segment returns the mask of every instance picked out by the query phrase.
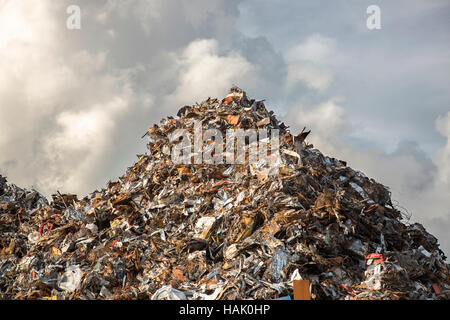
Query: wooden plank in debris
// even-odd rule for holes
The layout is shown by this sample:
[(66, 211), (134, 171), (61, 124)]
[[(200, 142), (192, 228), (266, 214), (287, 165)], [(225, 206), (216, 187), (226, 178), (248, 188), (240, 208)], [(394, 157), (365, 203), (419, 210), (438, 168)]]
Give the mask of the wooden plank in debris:
[(311, 300), (310, 289), (310, 281), (308, 280), (295, 280), (293, 281), (294, 295), (294, 300)]

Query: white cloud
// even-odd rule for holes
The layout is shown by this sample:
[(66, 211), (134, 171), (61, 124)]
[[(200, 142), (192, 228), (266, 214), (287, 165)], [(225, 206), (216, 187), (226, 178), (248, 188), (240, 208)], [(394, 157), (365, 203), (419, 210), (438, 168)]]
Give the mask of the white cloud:
[(109, 102), (92, 106), (90, 110), (76, 111), (64, 111), (58, 115), (56, 121), (58, 129), (54, 135), (50, 135), (45, 138), (43, 145), (46, 160), (50, 162), (51, 167), (45, 172), (45, 176), (41, 174), (39, 182), (45, 186), (45, 190), (52, 191), (63, 188), (67, 191), (74, 190), (84, 190), (87, 184), (93, 183), (89, 178), (103, 164), (105, 154), (109, 153), (111, 144), (110, 138), (116, 128), (119, 119), (129, 107), (130, 98), (126, 96), (113, 96)]
[(190, 101), (197, 101), (205, 99), (205, 93), (211, 97), (224, 95), (233, 83), (239, 83), (239, 85), (246, 88), (257, 86), (259, 81), (256, 75), (257, 72), (253, 65), (244, 58), (238, 53), (233, 51), (224, 56), (219, 53), (219, 45), (217, 41), (213, 39), (203, 39), (191, 42), (177, 59), (178, 71), (179, 75), (178, 82), (175, 92), (170, 95), (167, 103), (184, 104)]
[(314, 34), (309, 36), (305, 41), (293, 47), (286, 53), (285, 57), (288, 62), (299, 61), (309, 61), (318, 64), (328, 64), (333, 62), (336, 51), (336, 41), (331, 38), (325, 37), (319, 34)]
[(321, 36), (320, 34), (314, 34), (309, 37), (303, 42), (293, 47), (285, 53), (285, 58), (288, 67), (287, 82), (288, 89), (294, 89), (298, 83), (304, 83), (308, 88), (322, 91), (328, 88), (333, 79), (333, 75), (329, 67), (329, 65), (333, 60), (336, 45), (335, 40)]
[[(297, 104), (291, 110), (291, 114), (295, 114), (296, 123), (301, 127), (305, 126), (311, 129), (313, 133), (310, 137), (312, 143), (324, 153), (335, 153), (341, 148), (343, 144), (341, 136), (350, 130), (350, 126), (347, 121), (344, 108), (338, 104), (342, 99), (336, 97), (316, 106)], [(287, 118), (292, 118), (289, 114)]]
[[(15, 183), (25, 186), (32, 184), (48, 195), (60, 188), (73, 192), (86, 192), (91, 191), (93, 181), (89, 177), (101, 164), (101, 160), (109, 148), (111, 134), (116, 122), (132, 100), (126, 72), (105, 71), (106, 54), (102, 52), (92, 53), (82, 49), (73, 50), (59, 44), (64, 36), (65, 26), (52, 16), (59, 9), (49, 2), (43, 1), (32, 5), (21, 2), (9, 1), (0, 12), (0, 42), (7, 45), (7, 49), (0, 50), (0, 128), (0, 149), (9, 151), (0, 153), (0, 169)], [(9, 22), (9, 17), (13, 17), (18, 24)], [(61, 18), (64, 23), (64, 9)]]
[(440, 116), (436, 121), (436, 128), (443, 136), (447, 138), (446, 145), (438, 151), (436, 157), (435, 161), (436, 165), (440, 168), (440, 172), (439, 177), (440, 181), (445, 184), (450, 185), (450, 111), (444, 117)]
[(308, 88), (322, 91), (328, 88), (331, 83), (333, 79), (333, 76), (329, 69), (323, 68), (307, 62), (296, 62), (288, 65), (287, 85), (289, 89), (295, 88), (295, 87), (299, 82), (305, 84)]

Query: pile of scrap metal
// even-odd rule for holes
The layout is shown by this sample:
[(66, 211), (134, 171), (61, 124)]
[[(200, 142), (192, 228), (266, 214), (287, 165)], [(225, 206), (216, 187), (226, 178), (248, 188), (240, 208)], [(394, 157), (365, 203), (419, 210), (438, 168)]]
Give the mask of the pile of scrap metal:
[[(310, 280), (312, 299), (450, 299), (449, 267), (436, 239), (419, 224), (411, 224), (391, 202), (389, 190), (381, 184), (352, 169), (343, 161), (325, 156), (305, 140), (309, 132), (304, 131), (295, 136), (267, 110), (262, 101), (249, 100), (242, 90), (234, 87), (223, 101), (210, 98), (200, 104), (182, 107), (176, 117), (168, 117), (150, 128), (146, 134), (148, 154), (140, 155), (136, 163), (114, 182), (82, 199), (74, 195), (54, 194), (50, 203), (39, 192), (20, 189), (0, 177), (0, 299), (274, 299), (293, 294), (293, 280)], [(243, 163), (174, 163), (171, 152), (178, 140), (173, 136), (177, 129), (185, 129), (193, 135), (195, 123), (200, 123), (203, 130), (216, 129), (225, 135), (226, 130), (266, 129), (270, 133), (276, 129), (279, 133), (279, 160), (275, 173), (263, 162), (249, 163), (247, 156)], [(246, 144), (243, 151), (248, 155), (250, 146)], [(206, 145), (219, 142), (203, 141)]]

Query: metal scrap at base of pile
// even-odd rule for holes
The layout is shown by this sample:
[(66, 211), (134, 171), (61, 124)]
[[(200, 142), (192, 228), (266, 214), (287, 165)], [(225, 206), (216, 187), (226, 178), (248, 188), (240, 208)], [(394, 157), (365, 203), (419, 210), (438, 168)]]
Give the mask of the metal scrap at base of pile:
[[(54, 194), (51, 204), (36, 191), (27, 191), (8, 183), (0, 175), (0, 299), (274, 299), (293, 295), (293, 280), (311, 280), (311, 299), (450, 299), (449, 267), (435, 237), (430, 234), (419, 224), (409, 224), (392, 204), (386, 187), (347, 166), (345, 162), (325, 156), (304, 141), (308, 131), (295, 137), (265, 107), (262, 101), (248, 100), (243, 91), (234, 88), (224, 100), (209, 99), (198, 105), (181, 107), (177, 119), (170, 117), (149, 129), (149, 154), (141, 155), (136, 163), (118, 180), (80, 200), (74, 195)], [(254, 164), (174, 165), (170, 158), (171, 134), (178, 128), (187, 128), (192, 132), (192, 121), (202, 121), (203, 128), (232, 129), (266, 128), (280, 130), (281, 163), (277, 174), (269, 174)]]

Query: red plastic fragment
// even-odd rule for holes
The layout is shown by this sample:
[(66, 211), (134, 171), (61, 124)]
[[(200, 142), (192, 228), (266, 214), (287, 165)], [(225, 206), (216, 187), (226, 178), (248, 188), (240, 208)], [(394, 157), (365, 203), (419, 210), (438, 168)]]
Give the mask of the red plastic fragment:
[(434, 290), (434, 291), (438, 296), (441, 292), (439, 285), (436, 283), (435, 282), (432, 286)]
[(382, 254), (372, 253), (370, 254), (365, 257), (366, 259), (366, 261), (370, 259), (378, 260), (376, 259), (378, 259), (380, 263), (383, 263), (384, 259), (383, 261), (383, 256)]

